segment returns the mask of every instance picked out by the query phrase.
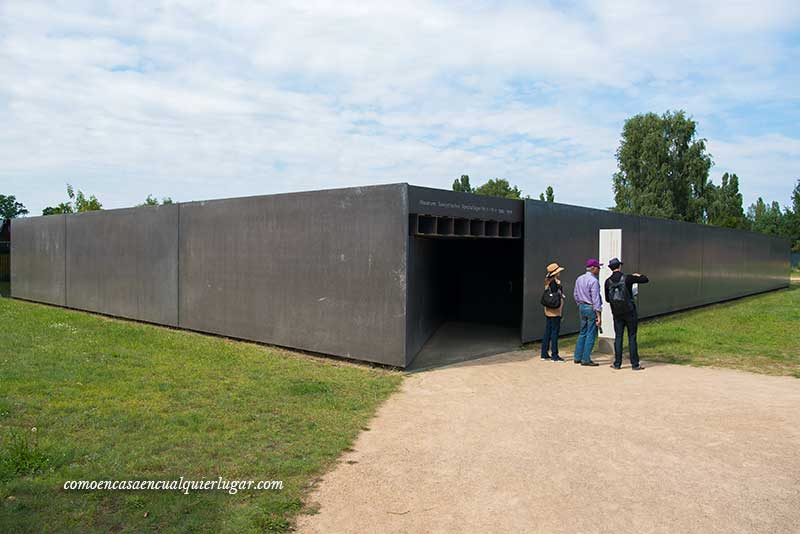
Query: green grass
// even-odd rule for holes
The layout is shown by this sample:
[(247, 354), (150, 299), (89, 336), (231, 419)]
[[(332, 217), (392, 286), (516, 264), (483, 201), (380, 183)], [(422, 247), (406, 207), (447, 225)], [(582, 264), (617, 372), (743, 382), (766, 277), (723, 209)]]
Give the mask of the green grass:
[[(790, 288), (640, 322), (638, 337), (640, 357), (645, 360), (687, 365), (724, 367), (764, 374), (800, 377), (800, 283), (794, 282)], [(573, 354), (577, 335), (569, 335), (559, 341), (560, 349), (566, 354)], [(541, 343), (532, 343), (525, 346), (537, 354)], [(627, 362), (627, 336), (625, 342)]]
[(774, 375), (790, 375), (800, 378), (800, 285), (795, 283), (788, 289), (769, 293), (648, 321), (641, 323), (638, 339), (641, 357), (647, 360), (701, 366), (716, 366)]
[[(0, 532), (265, 532), (286, 530), (304, 506), (303, 498), (313, 483), (352, 442), (380, 404), (400, 385), (400, 373), (296, 354), (284, 350), (7, 299), (0, 301)], [(231, 495), (223, 491), (194, 491), (187, 495), (177, 491), (64, 491), (66, 480), (215, 479), (220, 476), (228, 479), (283, 480), (284, 490), (246, 491)]]

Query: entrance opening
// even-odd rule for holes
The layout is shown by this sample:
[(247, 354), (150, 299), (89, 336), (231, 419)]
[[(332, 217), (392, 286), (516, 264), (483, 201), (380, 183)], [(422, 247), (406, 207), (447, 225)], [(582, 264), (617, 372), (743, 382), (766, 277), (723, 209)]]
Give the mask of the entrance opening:
[(410, 237), (409, 281), (411, 314), (409, 341), (411, 346), (421, 347), (410, 367), (414, 369), (427, 368), (510, 350), (519, 347), (522, 310), (523, 278), (523, 241), (516, 236), (512, 237), (509, 228), (505, 236), (500, 235), (499, 225), (494, 221), (499, 230), (490, 237)]

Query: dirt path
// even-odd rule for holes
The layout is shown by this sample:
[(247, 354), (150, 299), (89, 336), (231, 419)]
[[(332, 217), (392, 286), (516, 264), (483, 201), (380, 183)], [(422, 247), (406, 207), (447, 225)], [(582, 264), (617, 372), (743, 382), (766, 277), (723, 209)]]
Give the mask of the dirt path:
[(549, 533), (710, 533), (751, 532), (800, 533), (800, 379), (771, 377), (733, 371), (653, 364), (639, 374), (629, 368), (614, 372), (607, 366), (592, 368), (530, 359), (530, 353), (515, 352), (409, 376), (400, 392), (389, 400), (336, 469), (326, 475), (311, 498), (319, 504), (319, 513), (299, 519), (298, 531), (308, 533), (534, 532)]

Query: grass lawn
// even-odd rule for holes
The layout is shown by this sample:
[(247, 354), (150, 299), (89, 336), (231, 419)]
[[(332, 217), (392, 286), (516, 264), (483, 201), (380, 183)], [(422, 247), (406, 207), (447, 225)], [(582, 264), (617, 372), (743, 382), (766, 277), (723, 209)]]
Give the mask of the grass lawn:
[[(800, 282), (794, 278), (790, 288), (653, 319), (644, 320), (640, 324), (638, 336), (640, 357), (646, 360), (688, 365), (725, 367), (764, 374), (794, 376), (800, 379)], [(572, 335), (560, 340), (560, 348), (567, 354), (573, 353), (577, 336)], [(526, 346), (538, 354), (540, 343), (533, 343)], [(623, 364), (628, 363), (626, 335)]]
[[(397, 372), (294, 354), (284, 350), (7, 299), (0, 301), (0, 532), (265, 532), (286, 530), (303, 506), (303, 498), (312, 483), (353, 441), (381, 403), (398, 387), (403, 377)], [(66, 480), (175, 480), (180, 479), (283, 480), (283, 490), (241, 491), (233, 496), (224, 491), (89, 491), (67, 491), (62, 488)]]
[(794, 282), (789, 289), (778, 291), (643, 322), (640, 327), (639, 335), (640, 355), (644, 359), (682, 364), (725, 367), (766, 374), (800, 376), (800, 284)]

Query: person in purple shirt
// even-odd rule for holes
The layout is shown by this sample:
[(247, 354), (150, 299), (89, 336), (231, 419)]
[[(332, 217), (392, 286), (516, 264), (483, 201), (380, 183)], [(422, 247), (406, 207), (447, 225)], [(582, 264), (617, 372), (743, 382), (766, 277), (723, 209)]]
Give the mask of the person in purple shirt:
[(602, 304), (600, 283), (598, 277), (602, 264), (596, 259), (589, 259), (586, 263), (586, 272), (575, 281), (574, 297), (579, 309), (580, 327), (580, 332), (574, 354), (574, 363), (586, 366), (597, 366), (600, 365), (591, 360), (591, 353), (597, 337), (597, 330), (601, 323)]

